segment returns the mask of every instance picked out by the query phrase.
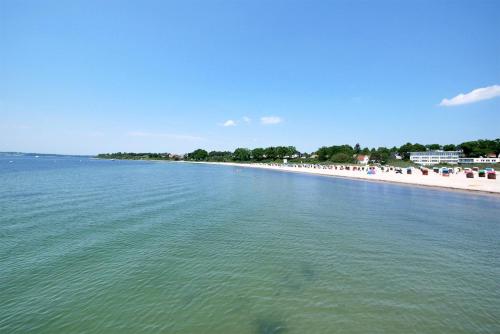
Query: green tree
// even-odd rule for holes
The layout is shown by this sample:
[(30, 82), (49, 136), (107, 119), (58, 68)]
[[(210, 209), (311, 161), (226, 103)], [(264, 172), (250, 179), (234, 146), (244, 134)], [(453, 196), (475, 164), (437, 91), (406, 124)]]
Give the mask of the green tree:
[(298, 150), (293, 146), (288, 146), (287, 149), (287, 153), (286, 155), (290, 157), (291, 157), (296, 154), (299, 154)]
[(354, 161), (353, 156), (345, 153), (339, 152), (341, 153), (336, 153), (331, 156), (330, 161), (338, 163), (353, 163)]
[(457, 145), (451, 144), (446, 144), (448, 145), (444, 145), (443, 148), (444, 151), (455, 151), (457, 149), (456, 146)]
[(208, 159), (209, 161), (224, 162), (231, 161), (232, 157), (232, 152), (226, 151), (210, 151), (208, 155)]
[(372, 161), (384, 164), (387, 163), (387, 162), (391, 156), (391, 150), (390, 150), (387, 148), (383, 147), (379, 147), (377, 150), (373, 151), (371, 155), (370, 156), (370, 161)]
[(265, 151), (263, 148), (256, 148), (252, 150), (251, 154), (254, 160), (258, 161), (262, 161), (264, 159)]
[(426, 151), (426, 147), (425, 146), (421, 144), (416, 143), (414, 144), (413, 145), (412, 151), (417, 152)]
[(278, 155), (275, 147), (267, 147), (265, 150), (265, 155), (267, 159), (273, 160), (277, 159)]
[(399, 154), (404, 158), (402, 159), (408, 160), (410, 156), (409, 152), (415, 152), (426, 151), (426, 147), (423, 145), (416, 143), (417, 144), (406, 143), (399, 148)]
[(318, 159), (321, 161), (331, 160), (332, 157), (337, 154), (342, 153), (351, 157), (355, 154), (355, 152), (353, 148), (349, 145), (339, 145), (337, 146), (332, 146), (328, 147), (324, 146), (319, 149), (318, 149), (317, 153), (318, 155)]
[(409, 159), (409, 152), (413, 151), (412, 150), (413, 145), (409, 142), (403, 145), (399, 148), (399, 153), (402, 158), (406, 160)]
[(463, 151), (464, 155), (468, 157), (474, 157), (485, 156), (493, 153), (497, 155), (500, 153), (500, 139), (493, 140), (480, 140), (465, 142), (460, 144), (459, 146)]
[(367, 147), (366, 147), (361, 150), (361, 154), (365, 155), (369, 155), (370, 153), (370, 149)]
[(318, 156), (318, 160), (321, 161), (325, 161), (329, 159), (330, 157), (330, 153), (328, 147), (324, 146), (318, 149), (316, 153)]
[(439, 144), (431, 144), (424, 146), (429, 150), (434, 150), (432, 151), (439, 150), (441, 149), (441, 145)]
[(243, 148), (238, 148), (234, 151), (233, 155), (233, 159), (236, 161), (249, 161), (250, 159), (251, 152), (249, 149)]
[(202, 149), (198, 149), (192, 152), (187, 155), (189, 160), (202, 161), (203, 161), (207, 160), (208, 156), (208, 152)]
[(286, 156), (288, 151), (286, 146), (279, 146), (277, 148), (276, 146), (277, 158), (281, 159), (285, 157), (283, 156)]

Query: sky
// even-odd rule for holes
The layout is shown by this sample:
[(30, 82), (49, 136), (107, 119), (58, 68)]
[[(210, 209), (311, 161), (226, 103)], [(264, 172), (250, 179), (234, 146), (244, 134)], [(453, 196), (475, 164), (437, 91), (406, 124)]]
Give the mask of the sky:
[(91, 1), (0, 0), (0, 151), (12, 151), (73, 154), (93, 154), (118, 151), (186, 153), (200, 147), (209, 150), (233, 150), (238, 147), (251, 148), (293, 144), (298, 150), (310, 152), (322, 146), (360, 143), (362, 147), (399, 146), (407, 142), (457, 144), (468, 140), (500, 138), (500, 1), (422, 1), (359, 1), (273, 0)]

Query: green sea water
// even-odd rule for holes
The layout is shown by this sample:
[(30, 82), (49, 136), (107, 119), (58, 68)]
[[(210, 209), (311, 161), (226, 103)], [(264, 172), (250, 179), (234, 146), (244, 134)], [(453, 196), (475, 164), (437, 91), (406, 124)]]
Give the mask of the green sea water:
[(81, 157), (0, 155), (0, 333), (500, 333), (500, 197), (387, 184), (234, 167), (193, 164), (95, 160)]

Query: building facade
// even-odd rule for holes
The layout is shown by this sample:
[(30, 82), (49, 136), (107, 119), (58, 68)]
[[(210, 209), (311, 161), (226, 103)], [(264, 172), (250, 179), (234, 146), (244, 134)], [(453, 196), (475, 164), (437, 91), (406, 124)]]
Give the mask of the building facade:
[(437, 150), (435, 151), (414, 152), (410, 152), (410, 160), (416, 164), (425, 165), (432, 165), (442, 163), (454, 164), (458, 164), (460, 159), (461, 151), (443, 151)]
[(477, 158), (459, 158), (459, 163), (462, 164), (482, 163), (500, 163), (500, 158), (486, 158), (481, 157)]
[(370, 156), (366, 155), (358, 155), (356, 159), (357, 159), (358, 164), (360, 164), (364, 165), (368, 164)]
[(487, 157), (471, 158), (461, 157), (462, 153), (461, 151), (427, 151), (423, 152), (410, 152), (410, 160), (416, 164), (425, 165), (433, 165), (443, 163), (453, 164), (494, 163), (500, 163), (500, 157)]

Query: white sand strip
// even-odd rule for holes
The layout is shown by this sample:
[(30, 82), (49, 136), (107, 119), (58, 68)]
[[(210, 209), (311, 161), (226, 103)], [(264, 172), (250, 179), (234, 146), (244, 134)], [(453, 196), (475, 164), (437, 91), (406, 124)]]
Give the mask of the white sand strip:
[(500, 179), (489, 179), (486, 177), (478, 177), (478, 173), (474, 171), (474, 178), (466, 178), (464, 171), (447, 176), (443, 176), (430, 170), (428, 175), (422, 175), (422, 171), (412, 168), (412, 174), (406, 174), (406, 169), (403, 169), (403, 174), (399, 174), (394, 171), (382, 172), (380, 168), (376, 167), (376, 174), (372, 175), (367, 174), (366, 167), (365, 170), (358, 170), (354, 171), (351, 166), (350, 170), (340, 170), (340, 166), (336, 169), (305, 167), (299, 167), (288, 165), (275, 165), (252, 163), (254, 164), (232, 163), (201, 162), (205, 164), (213, 164), (249, 168), (255, 168), (291, 172), (297, 172), (311, 174), (350, 178), (355, 179), (401, 183), (413, 185), (435, 187), (472, 191), (476, 191), (500, 194)]

